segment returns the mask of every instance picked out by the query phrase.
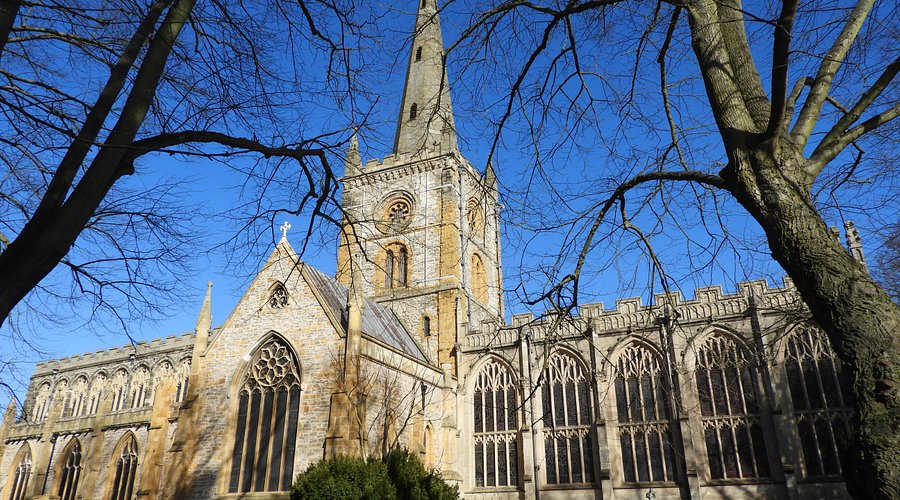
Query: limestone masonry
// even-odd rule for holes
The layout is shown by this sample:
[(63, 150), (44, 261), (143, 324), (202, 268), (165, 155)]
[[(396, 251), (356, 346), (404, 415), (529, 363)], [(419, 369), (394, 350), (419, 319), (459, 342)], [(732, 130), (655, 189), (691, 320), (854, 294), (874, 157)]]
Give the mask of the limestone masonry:
[(610, 311), (601, 304), (581, 304), (576, 315), (518, 314), (505, 324), (496, 174), (490, 164), (482, 175), (458, 150), (435, 0), (423, 0), (419, 7), (393, 152), (382, 161), (362, 162), (355, 136), (348, 151), (343, 186), (344, 229), (337, 251), (338, 275), (328, 276), (302, 262), (283, 236), (229, 317), (213, 329), (209, 289), (192, 333), (37, 364), (20, 415), (13, 401), (0, 427), (0, 499), (286, 498), (294, 477), (315, 461), (340, 454), (377, 455), (404, 445), (458, 486), (464, 499), (847, 498), (837, 456), (848, 430), (849, 406), (843, 398), (841, 369), (824, 335), (811, 323), (790, 281), (771, 289), (764, 281), (740, 283), (734, 295), (714, 286), (695, 290), (687, 300), (677, 292), (659, 295), (647, 306), (638, 298), (620, 299)]

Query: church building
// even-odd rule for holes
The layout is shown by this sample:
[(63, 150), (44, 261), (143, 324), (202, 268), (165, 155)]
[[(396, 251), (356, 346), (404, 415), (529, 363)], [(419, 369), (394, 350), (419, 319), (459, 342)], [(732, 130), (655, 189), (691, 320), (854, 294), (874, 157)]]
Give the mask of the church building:
[[(337, 275), (331, 277), (303, 262), (288, 240), (288, 227), (228, 318), (213, 327), (208, 289), (192, 332), (128, 346), (38, 363), (22, 405), (11, 403), (0, 427), (0, 500), (288, 498), (292, 479), (318, 460), (339, 455), (376, 456), (405, 445), (469, 499), (640, 499), (847, 498), (837, 451), (849, 432), (850, 407), (843, 397), (841, 368), (823, 333), (803, 319), (804, 307), (790, 281), (775, 289), (760, 281), (740, 283), (735, 294), (714, 286), (696, 289), (689, 300), (677, 292), (657, 295), (649, 306), (637, 298), (619, 299), (612, 310), (600, 304), (580, 304), (577, 315), (517, 314), (505, 320), (497, 176), (490, 164), (483, 174), (466, 160), (458, 147), (435, 0), (422, 0), (418, 10), (393, 152), (382, 161), (362, 161), (354, 138), (348, 151), (343, 186), (344, 229), (337, 250)], [(858, 235), (848, 226), (851, 248), (859, 254)]]

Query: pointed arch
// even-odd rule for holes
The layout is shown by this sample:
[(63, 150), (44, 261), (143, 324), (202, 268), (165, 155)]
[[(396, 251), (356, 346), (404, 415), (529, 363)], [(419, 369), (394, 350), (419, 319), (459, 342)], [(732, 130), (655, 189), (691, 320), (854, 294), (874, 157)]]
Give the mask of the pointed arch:
[(290, 488), (293, 469), (295, 447), (299, 416), (301, 373), (296, 354), (288, 342), (275, 332), (270, 332), (251, 353), (249, 360), (241, 369), (241, 375), (236, 378), (238, 406), (236, 410), (230, 473), (228, 477), (228, 493), (238, 493), (261, 491), (284, 491)]
[(593, 482), (593, 445), (590, 434), (591, 412), (590, 377), (583, 361), (578, 355), (566, 349), (556, 349), (548, 356), (546, 369), (541, 379), (543, 435), (546, 462), (545, 477), (547, 484), (573, 484)]
[(108, 377), (106, 372), (100, 371), (93, 376), (90, 383), (90, 388), (88, 394), (86, 410), (88, 415), (96, 414), (99, 410), (104, 389), (105, 390)]
[(74, 381), (70, 389), (70, 395), (68, 403), (63, 410), (63, 416), (73, 416), (75, 417), (83, 415), (86, 409), (88, 396), (88, 378), (84, 375), (79, 375)]
[(109, 485), (110, 500), (131, 500), (134, 494), (140, 454), (136, 437), (133, 432), (129, 431), (119, 440), (114, 450), (112, 457), (113, 462), (110, 466), (110, 471), (115, 471), (111, 477), (113, 482)]
[(473, 253), (471, 257), (471, 272), (472, 286), (474, 297), (483, 303), (487, 303), (488, 297), (488, 288), (486, 272), (483, 259), (479, 253)]
[(72, 438), (64, 450), (59, 461), (57, 471), (57, 487), (56, 485), (57, 497), (61, 500), (75, 500), (83, 467), (82, 458), (83, 453), (81, 444), (79, 438)]
[(187, 394), (191, 366), (191, 358), (184, 358), (179, 365), (176, 375), (176, 387), (175, 402), (178, 403), (183, 402)]
[(8, 480), (8, 500), (24, 500), (27, 496), (33, 468), (31, 451), (29, 443), (25, 442), (21, 447), (13, 462), (13, 468), (7, 476)]
[(110, 382), (112, 401), (111, 411), (115, 412), (125, 409), (128, 397), (128, 391), (129, 373), (124, 367), (115, 372)]
[(675, 475), (668, 395), (669, 390), (662, 373), (662, 363), (658, 351), (644, 342), (633, 340), (620, 349), (615, 359), (613, 383), (615, 393), (617, 432), (624, 482), (665, 482), (674, 480)]
[(50, 382), (44, 382), (39, 387), (37, 391), (32, 412), (32, 421), (36, 423), (44, 421), (48, 417), (52, 394), (52, 388)]
[(130, 407), (135, 409), (144, 407), (150, 404), (152, 393), (152, 385), (150, 368), (145, 365), (141, 365), (133, 372), (130, 388)]
[(756, 389), (757, 374), (750, 352), (736, 336), (716, 331), (702, 342), (696, 352), (694, 372), (701, 413), (701, 420), (711, 479), (762, 477), (768, 476), (769, 472), (767, 457), (759, 414), (759, 401)]
[(473, 386), (473, 416), (474, 458), (475, 486), (485, 488), (518, 486), (518, 413), (519, 409), (518, 386), (513, 370), (505, 363), (492, 356), (486, 360), (477, 373)]
[(820, 329), (807, 325), (799, 325), (789, 331), (784, 340), (782, 356), (797, 433), (800, 439), (805, 477), (840, 477), (842, 470), (839, 458), (849, 439), (849, 422), (852, 412), (845, 395), (847, 382), (841, 371), (841, 365), (826, 336)]

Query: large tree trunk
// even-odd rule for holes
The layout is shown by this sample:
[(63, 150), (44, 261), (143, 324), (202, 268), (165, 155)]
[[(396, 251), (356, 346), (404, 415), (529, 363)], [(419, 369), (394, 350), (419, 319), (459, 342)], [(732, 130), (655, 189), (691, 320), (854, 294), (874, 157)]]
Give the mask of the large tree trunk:
[(731, 155), (732, 162), (723, 174), (732, 186), (732, 191), (762, 226), (767, 235), (772, 255), (788, 273), (818, 324), (824, 329), (841, 361), (854, 399), (853, 433), (843, 461), (845, 478), (851, 494), (857, 498), (900, 498), (900, 381), (900, 309), (873, 280), (863, 264), (853, 259), (816, 210), (805, 185), (792, 181), (786, 172), (797, 172), (804, 161), (787, 138), (750, 146)]

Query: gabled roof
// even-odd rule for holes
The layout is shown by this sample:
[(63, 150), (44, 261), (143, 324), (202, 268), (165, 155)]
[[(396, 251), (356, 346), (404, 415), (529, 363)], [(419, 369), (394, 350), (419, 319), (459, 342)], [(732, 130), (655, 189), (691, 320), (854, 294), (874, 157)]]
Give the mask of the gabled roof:
[[(362, 333), (419, 361), (430, 363), (426, 355), (392, 310), (366, 298), (362, 313)], [(303, 271), (309, 285), (316, 290), (323, 307), (327, 307), (333, 318), (340, 318), (341, 325), (346, 332), (347, 322), (347, 314), (348, 288), (308, 264), (302, 263)]]

